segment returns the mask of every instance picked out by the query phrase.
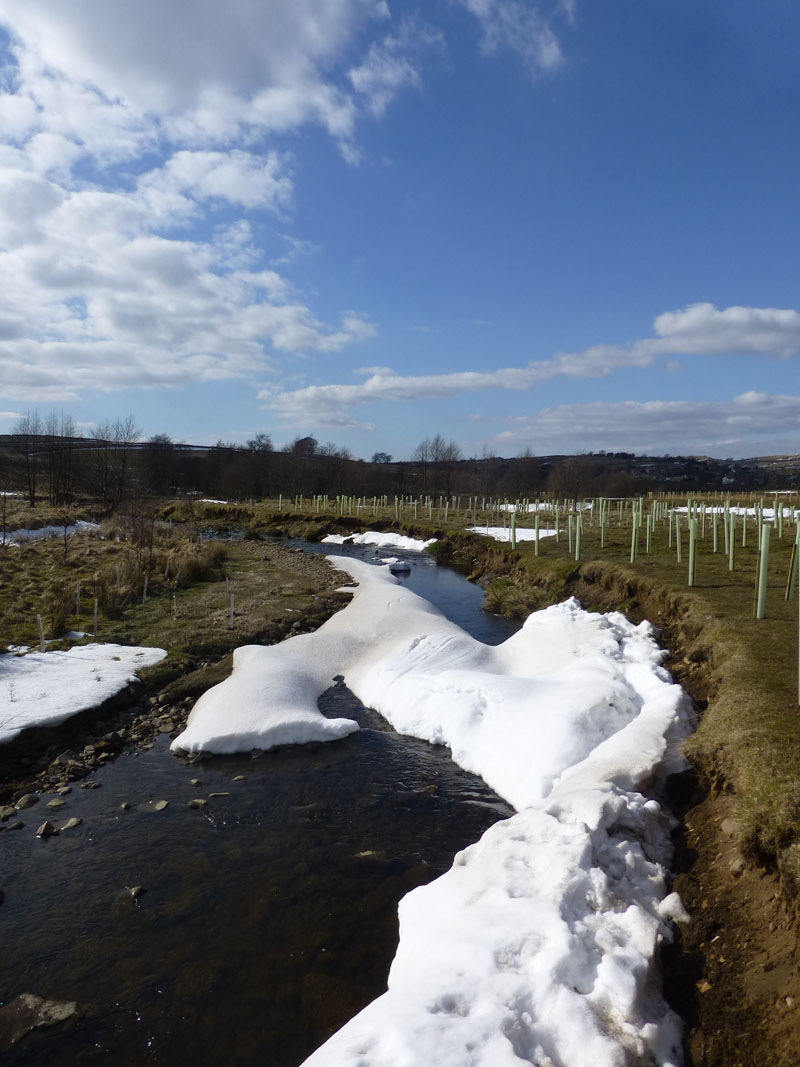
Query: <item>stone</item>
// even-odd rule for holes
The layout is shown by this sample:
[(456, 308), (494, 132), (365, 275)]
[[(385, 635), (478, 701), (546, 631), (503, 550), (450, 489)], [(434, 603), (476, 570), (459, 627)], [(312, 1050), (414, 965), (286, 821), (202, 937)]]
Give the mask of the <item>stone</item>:
[(740, 877), (746, 868), (746, 864), (743, 858), (740, 856), (731, 860), (729, 864), (729, 869), (734, 877)]
[(77, 1014), (78, 1006), (76, 1002), (68, 1002), (48, 1001), (35, 994), (23, 993), (0, 1009), (0, 1048), (8, 1048), (15, 1044), (33, 1030), (56, 1025), (65, 1021)]
[(71, 761), (66, 766), (66, 777), (70, 780), (77, 780), (85, 778), (90, 773), (90, 768), (84, 764), (77, 761)]
[(17, 814), (17, 807), (10, 805), (0, 806), (0, 822), (3, 822)]
[(48, 801), (46, 806), (49, 808), (59, 808), (65, 805), (66, 802), (62, 799), (58, 798), (54, 798)]
[(101, 783), (96, 781), (92, 781), (88, 782), (84, 782), (80, 785), (82, 789), (96, 789), (101, 787)]
[(72, 817), (60, 828), (63, 830), (68, 830), (76, 827), (80, 825), (82, 821), (79, 817)]
[(156, 812), (164, 810), (168, 805), (168, 801), (164, 800), (159, 800), (155, 801), (149, 801), (138, 804), (136, 810), (142, 812)]
[(58, 794), (63, 796), (68, 794), (72, 792), (71, 786), (67, 785), (59, 786), (56, 790)]
[(132, 887), (126, 887), (126, 890), (131, 899), (136, 900), (146, 892), (146, 888), (141, 885), (137, 885)]
[(17, 800), (15, 806), (17, 811), (28, 809), (39, 803), (40, 797), (36, 794), (29, 794), (24, 795)]
[(228, 796), (231, 794), (228, 792), (219, 791), (221, 792), (213, 792), (208, 794), (209, 798), (219, 797), (223, 797)]
[(237, 775), (231, 780), (234, 781), (241, 781), (245, 780), (245, 776), (243, 775)]
[(194, 809), (202, 808), (207, 805), (207, 801), (202, 798), (194, 798), (187, 803), (187, 808)]
[(42, 838), (42, 839), (57, 835), (59, 830), (48, 820), (39, 826), (36, 832), (36, 836)]
[(128, 802), (122, 802), (120, 805), (121, 810), (122, 810), (126, 811), (131, 809), (131, 804)]
[(194, 779), (194, 778), (190, 780), (190, 784), (194, 786), (200, 786), (202, 783), (200, 779)]

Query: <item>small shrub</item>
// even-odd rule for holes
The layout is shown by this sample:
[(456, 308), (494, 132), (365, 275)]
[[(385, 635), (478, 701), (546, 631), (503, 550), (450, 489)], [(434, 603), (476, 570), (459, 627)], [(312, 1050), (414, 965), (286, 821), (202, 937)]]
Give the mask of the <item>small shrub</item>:
[(72, 585), (63, 581), (58, 581), (51, 584), (47, 589), (44, 596), (43, 613), (47, 629), (52, 637), (60, 637), (68, 630), (67, 622), (74, 605), (74, 593)]

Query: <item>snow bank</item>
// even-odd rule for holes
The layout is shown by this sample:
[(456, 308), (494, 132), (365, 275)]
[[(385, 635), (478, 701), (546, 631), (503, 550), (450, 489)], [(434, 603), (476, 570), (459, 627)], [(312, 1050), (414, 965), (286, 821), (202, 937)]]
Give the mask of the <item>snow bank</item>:
[(136, 680), (136, 671), (159, 662), (168, 655), (163, 649), (123, 646), (112, 644), (90, 644), (63, 651), (33, 653), (23, 656), (8, 654), (0, 655), (0, 744), (9, 741), (27, 727), (57, 724), (82, 711), (99, 705)]
[(659, 942), (670, 934), (666, 919), (682, 911), (676, 896), (666, 894), (662, 862), (668, 827), (655, 802), (606, 786), (573, 793), (559, 786), (552, 797), (489, 829), (479, 841), (456, 856), (453, 867), (444, 876), (406, 896), (399, 905), (400, 943), (389, 975), (388, 992), (366, 1007), (306, 1061), (305, 1067), (471, 1067), (627, 1067), (631, 1064), (679, 1065), (681, 1026), (661, 998), (655, 959)]
[[(6, 542), (15, 543), (64, 536), (65, 530), (64, 526), (47, 525), (38, 529), (17, 529), (6, 533)], [(78, 521), (65, 527), (67, 536), (83, 533), (96, 531), (100, 529), (99, 524), (83, 520)]]
[(338, 544), (348, 543), (377, 545), (383, 548), (396, 548), (408, 551), (424, 551), (427, 547), (436, 542), (436, 538), (425, 540), (416, 539), (392, 532), (384, 532), (368, 531), (363, 533), (348, 535), (342, 535), (330, 534), (322, 539), (323, 543)]
[(340, 736), (357, 726), (348, 720), (327, 720), (316, 711), (316, 699), (338, 673), (363, 702), (378, 709), (399, 731), (451, 746), (455, 761), (480, 775), (519, 810), (517, 816), (496, 825), (458, 857), (448, 874), (406, 896), (400, 906), (400, 943), (386, 991), (307, 1060), (308, 1067), (515, 1067), (522, 1063), (554, 1067), (624, 1067), (632, 1063), (679, 1064), (680, 1025), (661, 999), (655, 955), (681, 905), (665, 888), (665, 865), (669, 857), (668, 818), (639, 791), (668, 764), (682, 766), (677, 745), (688, 730), (688, 707), (682, 690), (670, 682), (650, 624), (633, 625), (621, 615), (589, 615), (574, 599), (530, 616), (521, 630), (499, 646), (482, 645), (381, 569), (348, 558), (332, 561), (359, 580), (352, 602), (314, 634), (293, 637), (279, 646), (237, 650), (232, 677), (198, 700), (185, 731), (172, 743), (175, 750), (231, 751), (299, 740)]
[[(467, 528), (467, 532), (471, 532), (488, 536), (498, 541), (511, 543), (511, 528), (484, 525)], [(516, 527), (514, 532), (516, 541), (535, 541), (536, 535), (535, 529)], [(538, 532), (540, 539), (556, 535), (555, 528), (540, 528)], [(564, 533), (563, 526), (560, 532)]]

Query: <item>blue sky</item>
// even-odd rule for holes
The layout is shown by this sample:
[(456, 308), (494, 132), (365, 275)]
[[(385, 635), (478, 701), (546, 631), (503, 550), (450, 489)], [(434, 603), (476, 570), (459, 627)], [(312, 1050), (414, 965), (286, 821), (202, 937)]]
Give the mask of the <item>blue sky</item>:
[(64, 410), (86, 429), (132, 412), (143, 431), (206, 444), (269, 432), (277, 446), (308, 433), (367, 458), (377, 450), (405, 459), (424, 436), (441, 433), (469, 455), (621, 450), (739, 456), (800, 451), (798, 137), (800, 86), (796, 62), (800, 9), (790, 2), (587, 0), (292, 0), (170, 1), (4, 0), (0, 23), (0, 433), (27, 410)]

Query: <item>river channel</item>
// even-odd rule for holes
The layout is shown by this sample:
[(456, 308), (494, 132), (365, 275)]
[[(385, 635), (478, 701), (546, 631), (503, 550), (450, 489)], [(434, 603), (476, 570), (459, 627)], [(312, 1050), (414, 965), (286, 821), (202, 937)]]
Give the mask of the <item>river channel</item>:
[[(26, 992), (79, 1005), (79, 1019), (31, 1034), (2, 1054), (4, 1067), (54, 1067), (93, 1064), (217, 1067), (222, 1063), (295, 1067), (354, 1013), (383, 991), (397, 941), (397, 900), (449, 868), (455, 853), (512, 810), (479, 779), (453, 764), (446, 749), (396, 734), (377, 713), (363, 707), (343, 685), (335, 684), (319, 701), (324, 714), (356, 718), (363, 729), (339, 741), (215, 759), (190, 765), (170, 754), (166, 736), (147, 752), (124, 754), (92, 775), (100, 788), (73, 788), (56, 816), (81, 818), (81, 825), (46, 841), (35, 838), (35, 829), (47, 816), (43, 803), (24, 813), (25, 828), (0, 836), (0, 862), (5, 900), (0, 910), (0, 1004)], [(436, 604), (454, 621), (486, 643), (504, 641), (518, 626), (482, 612), (482, 590), (424, 557), (392, 550), (392, 555), (410, 560), (410, 572), (399, 579)], [(312, 550), (375, 560), (375, 549), (314, 545)], [(196, 796), (209, 801), (204, 808), (186, 808)]]

